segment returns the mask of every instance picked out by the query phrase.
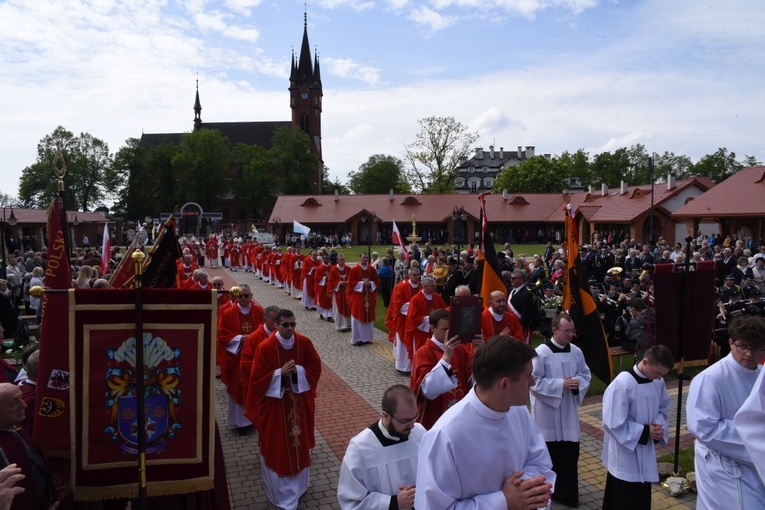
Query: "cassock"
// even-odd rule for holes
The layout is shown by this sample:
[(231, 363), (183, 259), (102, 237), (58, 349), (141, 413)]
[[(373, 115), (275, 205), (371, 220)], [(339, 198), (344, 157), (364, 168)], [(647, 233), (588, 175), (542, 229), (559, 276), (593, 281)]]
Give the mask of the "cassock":
[(333, 265), (329, 273), (328, 280), (328, 285), (331, 290), (333, 295), (332, 306), (332, 310), (335, 321), (335, 326), (337, 331), (343, 331), (351, 329), (350, 317), (351, 313), (346, 291), (350, 268), (346, 265), (341, 266)]
[(242, 387), (242, 394), (243, 402), (247, 403), (247, 394), (255, 352), (258, 346), (274, 332), (268, 329), (264, 321), (255, 331), (246, 337), (241, 348), (239, 364), (240, 368), (239, 375), (240, 386)]
[(314, 276), (315, 288), (315, 302), (317, 306), (318, 312), (322, 318), (331, 318), (333, 314), (332, 307), (332, 289), (328, 283), (328, 279), (331, 268), (330, 264), (326, 263), (318, 263), (316, 269)]
[[(351, 310), (352, 344), (369, 343), (374, 342), (374, 326), (377, 294), (379, 285), (379, 277), (373, 267), (369, 264), (365, 266), (358, 264), (350, 269), (347, 296)], [(364, 286), (365, 282), (369, 283), (368, 287)]]
[(49, 509), (55, 501), (54, 484), (44, 455), (33, 442), (31, 437), (23, 428), (15, 431), (0, 429), (0, 450), (3, 454), (3, 465), (15, 463), (26, 476), (15, 485), (26, 489), (22, 493), (15, 496), (10, 507), (11, 510)]
[(290, 252), (286, 252), (282, 257), (282, 262), (281, 266), (282, 270), (282, 279), (283, 287), (285, 291), (290, 296), (292, 292), (292, 285), (294, 266), (294, 254)]
[(504, 412), (494, 411), (481, 402), (473, 387), (463, 399), (447, 411), (425, 435), (421, 442), (418, 454), (417, 483), (414, 508), (425, 509), (465, 508), (492, 510), (506, 508), (507, 504), (501, 489), (507, 478), (517, 471), (523, 471), (522, 480), (542, 474), (548, 483), (555, 484), (555, 474), (551, 469), (551, 463), (544, 440), (525, 406), (514, 406)]
[(663, 445), (667, 443), (669, 427), (667, 419), (670, 401), (663, 379), (652, 380), (647, 378), (635, 366), (630, 370), (621, 372), (606, 389), (602, 403), (603, 426), (604, 430), (602, 461), (608, 472), (603, 508), (632, 508), (639, 510), (650, 508), (651, 487), (650, 483), (659, 481), (654, 441), (650, 438), (650, 423), (660, 424), (664, 429), (664, 437), (656, 444)]
[(25, 418), (22, 424), (23, 428), (31, 435), (33, 434), (34, 423), (36, 412), (33, 411), (37, 409), (36, 404), (36, 396), (37, 386), (36, 382), (32, 381), (27, 378), (19, 382), (18, 385), (22, 393), (22, 399), (27, 406), (28, 411), (25, 414)]
[(251, 424), (243, 414), (243, 397), (239, 371), (240, 367), (240, 361), (239, 356), (243, 341), (248, 335), (256, 330), (263, 322), (263, 308), (251, 300), (249, 309), (243, 309), (238, 303), (222, 311), (218, 322), (217, 341), (217, 361), (221, 368), (221, 380), (226, 386), (229, 397), (228, 414), (228, 425), (239, 427), (247, 426)]
[(315, 266), (316, 262), (310, 256), (306, 256), (303, 261), (301, 272), (301, 280), (302, 294), (301, 303), (308, 309), (316, 309), (315, 298), (315, 291), (314, 280)]
[(214, 269), (218, 268), (219, 254), (218, 243), (217, 239), (214, 238), (207, 241), (205, 245), (205, 253), (210, 262), (210, 267)]
[[(554, 500), (569, 504), (578, 503), (578, 467), (580, 432), (578, 410), (583, 401), (591, 382), (591, 374), (580, 348), (571, 344), (562, 345), (555, 343), (553, 339), (548, 339), (545, 343), (535, 348), (538, 356), (532, 359), (535, 384), (530, 390), (531, 413), (547, 445), (557, 477)], [(575, 390), (563, 389), (565, 377), (573, 377), (579, 379), (579, 388)]]
[(426, 431), (420, 424), (416, 424), (407, 437), (401, 438), (390, 436), (380, 420), (351, 439), (342, 462), (339, 475), (337, 496), (342, 510), (386, 510), (397, 507), (397, 503), (392, 503), (399, 491), (401, 486), (416, 485), (416, 477), (418, 446)]
[(431, 335), (430, 330), (429, 316), (431, 312), (437, 309), (446, 309), (447, 306), (439, 294), (435, 293), (428, 295), (421, 291), (410, 300), (407, 315), (405, 333), (405, 341), (408, 350), (413, 345), (414, 353), (427, 342)]
[(443, 361), (444, 344), (432, 337), (414, 355), (413, 365), (411, 377), (411, 389), (416, 394), (418, 409), (418, 420), (426, 429), (430, 429), (444, 412), (464, 397), (470, 389), (470, 380), (472, 373), (472, 358), (464, 344), (457, 347), (448, 363)]
[[(311, 341), (307, 337), (296, 333), (289, 339), (282, 339), (277, 330), (256, 349), (245, 414), (252, 420), (259, 432), (258, 440), (261, 454), (262, 476), (267, 499), (281, 508), (296, 508), (300, 496), (307, 490), (311, 461), (310, 450), (315, 446), (314, 425), (316, 389), (321, 373), (321, 360)], [(297, 371), (289, 376), (282, 376), (281, 368), (289, 360), (294, 360)]]
[(501, 333), (505, 328), (509, 329), (509, 335), (519, 340), (524, 341), (524, 332), (520, 322), (514, 314), (506, 311), (502, 315), (497, 314), (488, 306), (482, 313), (481, 327), (484, 340)]
[(751, 393), (762, 367), (751, 370), (744, 367), (735, 360), (732, 354), (728, 355), (699, 374), (691, 382), (686, 407), (688, 431), (695, 437), (695, 463), (697, 486), (697, 509), (745, 508), (765, 508), (765, 487), (756, 470), (754, 462), (735, 428), (733, 419)]
[(412, 367), (412, 359), (414, 355), (414, 350), (413, 345), (405, 343), (406, 321), (410, 301), (420, 290), (422, 286), (420, 282), (416, 285), (412, 285), (411, 281), (408, 279), (401, 282), (394, 287), (386, 318), (386, 326), (388, 330), (388, 338), (393, 344), (393, 352), (395, 363), (395, 368), (403, 372), (410, 372)]
[(765, 482), (765, 428), (762, 424), (765, 420), (765, 370), (761, 370), (750, 395), (741, 407), (734, 419), (734, 425), (747, 451), (754, 462), (761, 480)]
[(302, 299), (302, 271), (303, 257), (300, 253), (296, 253), (293, 257), (293, 269), (290, 296), (294, 299)]

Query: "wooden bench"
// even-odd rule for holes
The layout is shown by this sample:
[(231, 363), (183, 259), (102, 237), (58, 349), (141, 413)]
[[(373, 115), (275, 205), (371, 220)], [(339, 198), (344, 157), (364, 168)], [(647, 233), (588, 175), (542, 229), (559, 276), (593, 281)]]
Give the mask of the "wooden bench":
[(625, 350), (620, 346), (615, 346), (613, 347), (609, 347), (609, 355), (612, 357), (618, 357), (619, 361), (619, 369), (621, 372), (622, 368), (623, 357), (628, 355), (634, 357), (634, 352), (632, 352)]

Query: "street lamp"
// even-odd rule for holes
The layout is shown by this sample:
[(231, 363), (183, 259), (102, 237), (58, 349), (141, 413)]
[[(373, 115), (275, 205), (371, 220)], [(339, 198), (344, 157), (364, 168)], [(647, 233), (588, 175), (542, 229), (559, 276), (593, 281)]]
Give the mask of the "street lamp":
[(462, 239), (462, 229), (457, 230), (457, 221), (461, 220), (465, 224), (467, 220), (467, 215), (465, 211), (463, 206), (458, 207), (455, 205), (451, 214), (452, 219), (454, 224), (453, 229), (455, 241), (457, 242), (458, 248), (458, 256), (461, 251), (460, 242)]
[[(13, 227), (18, 223), (11, 206), (3, 206), (3, 219), (0, 238), (0, 254), (2, 257), (2, 262), (0, 266), (0, 278), (5, 279), (7, 278), (7, 260), (5, 244), (5, 239), (6, 235), (5, 226), (6, 222), (9, 226)], [(10, 216), (6, 221), (6, 215), (5, 213), (7, 208), (10, 208)]]
[(361, 223), (368, 223), (368, 233), (367, 237), (368, 251), (368, 258), (371, 263), (371, 243), (372, 227), (372, 223), (377, 222), (377, 215), (373, 210), (372, 212), (363, 214), (360, 218)]

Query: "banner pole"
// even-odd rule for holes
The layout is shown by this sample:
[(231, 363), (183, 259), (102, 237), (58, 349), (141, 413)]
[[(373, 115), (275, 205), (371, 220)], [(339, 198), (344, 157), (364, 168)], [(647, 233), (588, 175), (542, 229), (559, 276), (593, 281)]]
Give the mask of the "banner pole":
[(146, 429), (145, 406), (145, 388), (144, 383), (145, 371), (143, 334), (142, 293), (143, 262), (146, 257), (144, 253), (136, 250), (131, 257), (135, 263), (135, 305), (136, 375), (135, 382), (137, 402), (137, 420), (138, 478), (139, 509), (144, 510), (148, 508), (146, 473)]

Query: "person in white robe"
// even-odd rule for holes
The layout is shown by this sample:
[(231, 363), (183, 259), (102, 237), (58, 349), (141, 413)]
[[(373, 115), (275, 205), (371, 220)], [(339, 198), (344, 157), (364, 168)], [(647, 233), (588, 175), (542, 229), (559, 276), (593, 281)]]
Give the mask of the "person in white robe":
[(556, 474), (556, 489), (552, 500), (576, 508), (579, 504), (578, 489), (578, 467), (580, 432), (578, 410), (583, 401), (591, 382), (591, 374), (580, 348), (571, 344), (574, 332), (574, 321), (567, 313), (560, 313), (551, 322), (553, 337), (537, 347), (537, 357), (533, 359), (533, 376), (536, 384), (530, 389), (531, 413), (545, 440), (553, 465), (553, 470)]
[(762, 368), (759, 364), (765, 354), (765, 317), (751, 315), (735, 318), (728, 327), (730, 350), (728, 355), (699, 374), (691, 382), (686, 407), (688, 431), (695, 437), (695, 463), (697, 490), (697, 510), (728, 508), (735, 509), (765, 508), (765, 487), (757, 472), (753, 461), (734, 425), (734, 417), (749, 396)]
[(765, 426), (762, 425), (765, 421), (765, 370), (761, 369), (751, 393), (739, 410), (734, 419), (734, 425), (746, 449), (755, 465), (761, 480), (765, 483)]
[(381, 419), (351, 439), (341, 465), (337, 493), (338, 501), (342, 510), (386, 510), (390, 508), (409, 509), (413, 507), (415, 492), (418, 446), (426, 431), (422, 425), (416, 422), (417, 408), (415, 396), (407, 386), (397, 384), (387, 389), (383, 396)]
[(671, 352), (664, 345), (656, 345), (647, 351), (643, 359), (630, 370), (621, 372), (608, 386), (603, 396), (602, 409), (604, 434), (602, 461), (607, 473), (602, 510), (647, 510), (651, 508), (651, 483), (659, 481), (655, 445), (663, 445), (668, 443), (668, 415), (670, 400), (663, 378), (674, 366)]
[(555, 478), (550, 458), (544, 440), (525, 405), (528, 399), (529, 387), (534, 384), (531, 361), (536, 354), (532, 347), (510, 337), (501, 335), (493, 337), (475, 350), (473, 368), (475, 384), (466, 397), (446, 411), (422, 440), (419, 451), (415, 500), (415, 509), (468, 509), (543, 508), (549, 505)]

